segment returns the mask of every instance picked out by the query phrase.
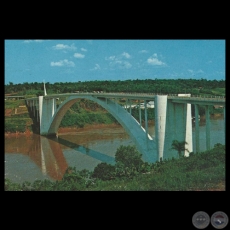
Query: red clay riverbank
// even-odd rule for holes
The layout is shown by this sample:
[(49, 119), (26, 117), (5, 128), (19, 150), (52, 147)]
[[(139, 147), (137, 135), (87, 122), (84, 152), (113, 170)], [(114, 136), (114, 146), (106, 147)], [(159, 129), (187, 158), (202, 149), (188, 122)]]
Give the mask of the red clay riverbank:
[[(58, 133), (71, 133), (88, 131), (96, 129), (104, 129), (109, 128), (107, 129), (114, 128), (118, 128), (123, 127), (119, 124), (114, 123), (112, 124), (90, 124), (86, 125), (82, 128), (72, 127), (61, 127), (58, 129)], [(10, 137), (17, 137), (23, 135), (29, 136), (34, 133), (28, 129), (26, 131), (22, 133), (17, 131), (14, 133), (9, 132), (5, 132), (5, 136)], [(148, 124), (154, 124), (154, 121), (149, 121)], [(143, 122), (142, 126), (146, 125)]]
[[(119, 124), (115, 124), (115, 123), (113, 124), (101, 124), (85, 125), (86, 126), (82, 128), (72, 127), (62, 127), (58, 129), (58, 133), (72, 133), (88, 131), (96, 129), (117, 128), (121, 127), (121, 125)], [(12, 137), (25, 136), (29, 136), (33, 134), (33, 132), (28, 129), (24, 132), (20, 132), (16, 131), (15, 133), (9, 132), (5, 132), (5, 137)]]
[(86, 126), (82, 128), (72, 127), (62, 127), (58, 129), (58, 133), (63, 133), (80, 132), (89, 131), (95, 129), (100, 129), (104, 128), (102, 129), (109, 128), (117, 128), (122, 126), (119, 124), (115, 124), (115, 123), (113, 124), (100, 124), (84, 125)]

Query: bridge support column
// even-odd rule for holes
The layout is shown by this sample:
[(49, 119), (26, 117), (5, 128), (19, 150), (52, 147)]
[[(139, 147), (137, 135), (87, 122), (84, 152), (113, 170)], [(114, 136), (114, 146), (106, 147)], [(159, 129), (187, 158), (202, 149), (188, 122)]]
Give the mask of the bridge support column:
[(52, 118), (53, 116), (56, 111), (57, 106), (56, 105), (56, 99), (55, 98), (51, 99), (53, 100), (52, 105)]
[(206, 149), (209, 150), (210, 150), (210, 120), (209, 107), (207, 104), (205, 107), (206, 124)]
[(166, 117), (167, 100), (167, 96), (159, 96), (158, 94), (155, 98), (155, 129), (156, 145), (158, 157), (158, 162), (161, 158), (163, 159), (164, 146), (165, 136)]
[(223, 109), (224, 109), (224, 132), (226, 132), (225, 126), (226, 128), (225, 123), (226, 125), (225, 120), (226, 120), (225, 115), (225, 105)]
[(119, 106), (118, 102), (118, 98), (115, 99), (117, 110), (117, 114), (118, 112)]
[(47, 135), (48, 133), (48, 132), (52, 118), (56, 109), (56, 102), (55, 98), (47, 98), (47, 99), (42, 96), (39, 96), (39, 107), (40, 125), (40, 134), (43, 135)]
[(39, 120), (39, 103), (37, 99), (36, 101), (36, 113), (37, 123)]
[(142, 125), (142, 121), (141, 114), (140, 101), (141, 100), (138, 101), (139, 105), (139, 121), (141, 127)]
[[(192, 142), (192, 131), (191, 108), (191, 104), (175, 103), (171, 100), (166, 98), (168, 96), (155, 96), (155, 130), (156, 144), (158, 153), (158, 157), (164, 159), (170, 159), (173, 157), (178, 157), (178, 151), (171, 149), (173, 140), (181, 141), (185, 141), (189, 143), (184, 146), (191, 152), (193, 151)], [(185, 156), (189, 156), (189, 153), (187, 151), (183, 151)]]
[(130, 111), (130, 115), (132, 115), (132, 111), (131, 102), (131, 98), (129, 101)]
[(198, 153), (200, 151), (199, 146), (199, 115), (198, 117), (199, 113), (198, 106), (199, 105), (195, 104), (195, 135), (196, 143), (195, 141), (196, 145), (196, 153)]
[(189, 151), (189, 152), (185, 151), (185, 156), (187, 156), (188, 157), (190, 152), (194, 152), (193, 151), (193, 146), (192, 129), (192, 119), (191, 104), (187, 104), (187, 111), (185, 117), (186, 115), (186, 133), (185, 140), (187, 143), (186, 147)]
[(33, 101), (32, 106), (34, 116), (35, 118), (35, 112), (36, 110), (35, 105), (35, 101), (33, 99), (32, 103)]
[(146, 100), (144, 101), (145, 109), (145, 127), (146, 135), (148, 135), (148, 124), (147, 111), (147, 107)]

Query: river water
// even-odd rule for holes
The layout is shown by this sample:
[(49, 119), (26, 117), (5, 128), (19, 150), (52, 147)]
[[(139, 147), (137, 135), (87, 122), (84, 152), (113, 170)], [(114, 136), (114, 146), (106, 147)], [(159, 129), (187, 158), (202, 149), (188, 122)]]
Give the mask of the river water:
[[(67, 167), (74, 167), (78, 170), (86, 169), (92, 171), (100, 162), (106, 162), (112, 164), (116, 163), (114, 158), (117, 148), (121, 145), (134, 145), (133, 142), (125, 131), (121, 126), (110, 128), (100, 128), (78, 132), (61, 134), (56, 138), (48, 138), (33, 134), (29, 136), (24, 135), (16, 137), (5, 136), (5, 178), (9, 178), (14, 182), (21, 183), (25, 181), (33, 182), (37, 179), (41, 180), (48, 179), (54, 181), (62, 178)], [(222, 115), (210, 117), (210, 136), (211, 148), (217, 143), (225, 144), (224, 120)], [(200, 124), (200, 151), (205, 151), (206, 144), (205, 121), (201, 117)], [(149, 126), (149, 134), (154, 137), (155, 128), (153, 124)], [(194, 126), (193, 128), (193, 135), (194, 133)]]

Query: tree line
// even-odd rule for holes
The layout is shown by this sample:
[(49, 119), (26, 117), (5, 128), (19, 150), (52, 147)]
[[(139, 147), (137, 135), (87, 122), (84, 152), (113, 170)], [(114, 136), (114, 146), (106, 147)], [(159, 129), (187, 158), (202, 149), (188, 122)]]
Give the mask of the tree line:
[[(142, 80), (138, 79), (134, 80), (127, 80), (123, 81), (119, 80), (115, 81), (109, 80), (99, 81), (97, 80), (93, 81), (89, 81), (67, 82), (46, 83), (46, 90), (48, 94), (52, 94), (82, 92), (91, 92), (95, 91), (112, 92), (119, 92), (154, 93), (171, 94), (186, 93), (190, 93), (195, 95), (200, 94), (220, 95), (221, 96), (225, 95), (225, 80), (209, 80), (201, 78), (202, 79), (148, 79)], [(34, 82), (30, 83), (27, 82), (16, 84), (9, 82), (10, 83), (5, 85), (5, 94), (16, 93), (19, 95), (43, 95), (43, 83)]]

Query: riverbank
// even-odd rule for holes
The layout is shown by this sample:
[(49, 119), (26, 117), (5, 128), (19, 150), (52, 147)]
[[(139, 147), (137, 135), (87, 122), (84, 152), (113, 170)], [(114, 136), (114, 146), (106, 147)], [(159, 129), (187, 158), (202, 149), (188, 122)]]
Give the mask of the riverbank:
[[(97, 129), (104, 129), (119, 128), (123, 127), (118, 123), (114, 123), (106, 124), (100, 123), (102, 124), (87, 124), (83, 127), (75, 127), (77, 126), (71, 127), (59, 127), (58, 132), (58, 134), (62, 134), (60, 135), (66, 134), (77, 133), (91, 131)], [(18, 132), (20, 131), (12, 132), (5, 132), (5, 137), (13, 137), (26, 136), (28, 137), (32, 135), (34, 133), (29, 129), (28, 128), (24, 131), (26, 132)], [(209, 116), (211, 117), (210, 118), (215, 120), (222, 119), (224, 118), (223, 114), (213, 114)], [(206, 120), (204, 115), (200, 117), (200, 123), (201, 125), (205, 125), (205, 122)], [(155, 121), (153, 120), (149, 120), (148, 123), (148, 125), (155, 125)], [(145, 127), (145, 122), (142, 122), (142, 127)]]
[[(100, 123), (102, 124), (87, 124), (83, 127), (59, 127), (58, 132), (58, 134), (64, 134), (89, 131), (96, 129), (103, 129), (108, 128), (108, 129), (112, 128), (116, 128), (123, 127), (118, 123), (114, 123), (106, 124)], [(26, 132), (18, 132), (20, 131), (12, 132), (5, 132), (5, 137), (12, 137), (25, 136), (29, 136), (33, 134), (33, 132), (27, 128), (25, 131)], [(221, 114), (211, 114), (210, 117), (212, 119), (223, 119), (225, 115)], [(206, 120), (204, 115), (200, 117), (200, 122), (203, 126), (204, 125)], [(149, 120), (148, 123), (148, 125), (154, 125), (155, 123), (155, 121), (153, 120)], [(142, 121), (142, 127), (146, 126), (145, 125), (144, 121), (143, 123)]]
[(86, 125), (83, 127), (82, 128), (78, 127), (60, 127), (58, 130), (58, 134), (63, 134), (79, 132), (83, 132), (90, 131), (96, 129), (104, 129), (109, 128), (107, 129), (116, 128), (120, 128), (121, 126), (122, 125), (118, 124), (112, 123), (114, 124), (92, 124), (92, 125), (90, 124)]
[[(122, 126), (118, 123), (114, 123), (110, 124), (88, 124), (81, 128), (79, 127), (60, 127), (58, 130), (58, 134), (63, 134), (76, 133), (91, 131), (97, 129), (106, 129), (117, 128), (121, 128)], [(33, 134), (33, 132), (28, 129), (27, 128), (25, 132), (21, 132), (15, 131), (17, 132), (5, 132), (5, 137), (12, 137), (25, 136), (29, 136)], [(155, 123), (154, 121), (150, 121), (149, 120), (148, 125), (154, 125)], [(145, 124), (143, 122), (142, 124), (143, 128)]]
[[(123, 127), (119, 124), (117, 123), (114, 123), (110, 124), (88, 124), (81, 128), (77, 127), (60, 127), (58, 130), (58, 134), (62, 134), (77, 132), (82, 132), (91, 131), (95, 129), (108, 129), (115, 128), (119, 128)], [(154, 125), (155, 123), (154, 121), (150, 121), (149, 120), (148, 125)], [(144, 123), (141, 125), (144, 126)]]

